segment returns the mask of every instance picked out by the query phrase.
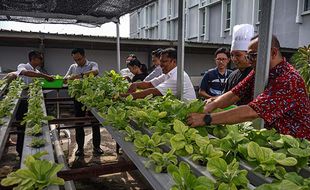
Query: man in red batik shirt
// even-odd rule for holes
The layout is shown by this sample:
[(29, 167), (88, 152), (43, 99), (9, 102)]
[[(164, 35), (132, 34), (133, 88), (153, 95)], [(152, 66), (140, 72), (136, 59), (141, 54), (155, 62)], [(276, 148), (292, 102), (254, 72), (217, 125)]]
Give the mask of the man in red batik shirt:
[[(247, 77), (230, 91), (222, 95), (212, 102), (205, 104), (205, 114), (195, 113), (188, 114), (187, 124), (193, 127), (214, 124), (233, 124), (252, 120), (258, 118), (262, 118), (265, 122), (265, 128), (275, 128), (279, 133), (291, 135), (298, 138), (305, 138), (310, 140), (310, 101), (306, 91), (305, 84), (298, 72), (289, 64), (281, 54), (279, 50), (280, 46), (278, 39), (274, 35), (272, 39), (269, 78), (268, 83), (264, 91), (252, 100), (249, 104), (240, 106), (234, 109), (218, 113), (208, 114), (216, 108), (224, 108), (235, 103), (244, 97), (250, 95), (253, 97), (254, 92), (255, 70), (251, 71)], [(247, 58), (255, 69), (258, 45), (258, 36), (252, 38), (247, 53)]]

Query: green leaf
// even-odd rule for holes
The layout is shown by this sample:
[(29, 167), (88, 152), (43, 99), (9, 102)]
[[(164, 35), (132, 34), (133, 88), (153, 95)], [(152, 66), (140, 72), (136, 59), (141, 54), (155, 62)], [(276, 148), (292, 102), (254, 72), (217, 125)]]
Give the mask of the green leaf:
[(157, 173), (161, 173), (163, 168), (162, 166), (156, 166), (155, 169), (156, 174)]
[(293, 166), (297, 164), (297, 160), (295, 158), (291, 157), (287, 157), (287, 158), (280, 160), (276, 160), (277, 162), (278, 163), (284, 166)]
[(282, 137), (283, 141), (289, 145), (294, 148), (298, 148), (299, 147), (299, 143), (298, 140), (293, 137), (289, 135), (283, 135)]
[(208, 161), (207, 166), (207, 168), (209, 172), (218, 177), (221, 177), (223, 174), (227, 169), (227, 165), (226, 161), (221, 158), (212, 158)]
[(190, 168), (188, 164), (184, 162), (180, 162), (179, 167), (179, 169), (180, 175), (185, 177), (189, 175), (190, 173)]
[(63, 179), (58, 177), (54, 177), (50, 179), (50, 184), (55, 185), (64, 185), (64, 183), (65, 183)]
[(22, 179), (17, 177), (8, 177), (1, 180), (1, 185), (4, 186), (10, 186), (21, 183), (22, 181)]
[(252, 158), (258, 158), (260, 154), (261, 155), (263, 154), (263, 152), (258, 144), (254, 142), (250, 142), (248, 145), (248, 155)]
[(174, 131), (178, 133), (183, 134), (188, 130), (188, 126), (185, 126), (184, 123), (183, 123), (180, 121), (176, 119), (175, 121), (174, 119), (174, 123), (173, 127)]
[(200, 147), (202, 147), (207, 146), (210, 142), (209, 138), (207, 136), (205, 137), (198, 136), (195, 140), (196, 144)]
[(288, 151), (289, 153), (295, 156), (302, 157), (309, 157), (310, 155), (310, 151), (309, 147), (308, 149), (292, 148), (289, 148)]
[(187, 145), (189, 144), (185, 145), (185, 150), (189, 153), (187, 154), (192, 154), (193, 152), (193, 146), (191, 145)]
[(199, 176), (201, 177), (198, 177), (195, 183), (194, 190), (213, 190), (214, 188), (214, 182), (210, 179), (204, 176)]

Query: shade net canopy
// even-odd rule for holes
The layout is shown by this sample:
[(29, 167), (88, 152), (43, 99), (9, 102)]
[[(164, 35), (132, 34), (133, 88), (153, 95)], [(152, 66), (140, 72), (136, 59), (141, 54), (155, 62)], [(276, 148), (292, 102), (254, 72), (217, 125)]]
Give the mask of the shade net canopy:
[(88, 26), (98, 26), (107, 22), (117, 22), (120, 17), (152, 2), (156, 0), (0, 0), (0, 21), (16, 21), (32, 23), (61, 24), (78, 24)]

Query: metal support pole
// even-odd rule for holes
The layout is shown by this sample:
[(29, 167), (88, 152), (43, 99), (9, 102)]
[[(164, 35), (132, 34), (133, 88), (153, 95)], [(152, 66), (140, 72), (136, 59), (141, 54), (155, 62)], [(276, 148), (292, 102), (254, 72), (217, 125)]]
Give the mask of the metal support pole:
[(184, 85), (184, 24), (185, 26), (184, 13), (185, 1), (183, 0), (179, 0), (178, 11), (178, 40), (177, 59), (177, 97), (181, 100), (183, 99)]
[(117, 40), (117, 67), (116, 72), (120, 73), (120, 38), (119, 23), (120, 22), (118, 19), (118, 22), (116, 24)]
[[(271, 47), (272, 33), (273, 24), (274, 12), (273, 12), (275, 4), (275, 0), (261, 0), (262, 14), (259, 29), (259, 33), (258, 54), (256, 67), (255, 74), (255, 83), (254, 98), (264, 91), (268, 81), (269, 72), (270, 60)], [(260, 128), (264, 128), (264, 123), (262, 119), (259, 123)]]

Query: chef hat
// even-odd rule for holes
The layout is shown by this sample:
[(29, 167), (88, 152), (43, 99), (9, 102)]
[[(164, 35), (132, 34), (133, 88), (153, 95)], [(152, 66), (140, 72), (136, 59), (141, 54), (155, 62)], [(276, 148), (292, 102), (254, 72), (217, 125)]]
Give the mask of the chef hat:
[(243, 51), (247, 51), (248, 47), (249, 44), (251, 39), (254, 35), (254, 28), (252, 25), (248, 24), (242, 24), (238, 25), (235, 25), (233, 28), (232, 43), (231, 47), (231, 51), (236, 50)]

